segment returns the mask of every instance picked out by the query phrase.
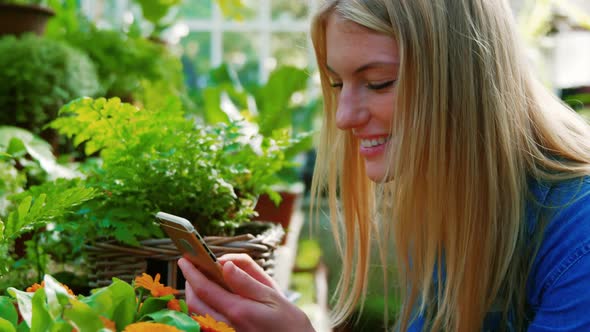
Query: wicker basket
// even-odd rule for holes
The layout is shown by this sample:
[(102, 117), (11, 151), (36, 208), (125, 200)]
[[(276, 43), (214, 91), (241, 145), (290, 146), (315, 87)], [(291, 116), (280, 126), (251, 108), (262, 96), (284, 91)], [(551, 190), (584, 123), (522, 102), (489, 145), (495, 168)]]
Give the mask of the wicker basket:
[[(182, 289), (185, 285), (178, 285), (179, 273), (177, 267), (177, 260), (181, 257), (180, 253), (170, 238), (144, 240), (139, 247), (124, 245), (112, 240), (107, 240), (86, 246), (86, 250), (90, 267), (89, 284), (91, 288), (103, 287), (109, 285), (114, 276), (129, 283), (137, 276), (149, 271), (149, 265), (155, 263), (160, 266), (157, 272), (164, 276), (162, 283), (177, 289)], [(284, 236), (284, 230), (280, 225), (268, 223), (268, 229), (256, 236), (249, 233), (231, 237), (209, 236), (204, 237), (204, 240), (217, 257), (227, 253), (245, 253), (251, 256), (268, 274), (273, 275), (275, 263), (274, 258), (274, 252)]]

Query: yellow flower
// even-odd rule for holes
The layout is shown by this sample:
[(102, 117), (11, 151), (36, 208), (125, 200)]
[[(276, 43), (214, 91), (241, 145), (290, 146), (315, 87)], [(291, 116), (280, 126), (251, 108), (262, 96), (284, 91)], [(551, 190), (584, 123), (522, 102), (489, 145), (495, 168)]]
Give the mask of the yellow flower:
[(204, 316), (194, 315), (190, 318), (192, 318), (199, 323), (202, 332), (236, 332), (233, 328), (229, 326), (225, 323), (216, 321), (214, 318), (207, 314)]
[(149, 322), (141, 322), (137, 323), (131, 324), (126, 327), (123, 332), (182, 332), (182, 331), (173, 326), (163, 324), (159, 323)]
[[(35, 292), (39, 289), (46, 287), (45, 286), (45, 282), (43, 281), (42, 280), (41, 284), (36, 283), (26, 289), (26, 292), (34, 293)], [(67, 286), (63, 284), (60, 283), (61, 287), (62, 285), (70, 295), (75, 296), (75, 295), (71, 289)]]
[(153, 297), (160, 297), (170, 295), (174, 295), (179, 293), (179, 291), (168, 286), (165, 286), (159, 282), (160, 278), (160, 274), (156, 274), (155, 280), (149, 275), (143, 272), (142, 276), (135, 277), (135, 282), (134, 284), (135, 288), (142, 287), (150, 291)]
[(115, 322), (108, 319), (102, 316), (98, 317), (100, 318), (104, 325), (104, 328), (111, 331), (115, 332), (117, 331)]

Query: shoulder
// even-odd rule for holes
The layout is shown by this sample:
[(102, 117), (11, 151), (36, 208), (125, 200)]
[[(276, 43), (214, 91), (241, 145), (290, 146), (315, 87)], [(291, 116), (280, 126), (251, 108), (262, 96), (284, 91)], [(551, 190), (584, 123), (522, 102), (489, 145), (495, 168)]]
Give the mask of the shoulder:
[[(527, 293), (529, 302), (536, 316), (534, 323), (541, 319), (549, 319), (544, 324), (557, 321), (549, 317), (567, 319), (572, 322), (583, 323), (571, 316), (577, 316), (590, 305), (590, 251), (590, 176), (547, 185), (540, 185), (534, 190), (537, 201), (533, 203), (537, 207), (532, 222), (547, 218), (543, 234), (542, 241), (532, 266), (529, 277)], [(565, 324), (562, 320), (557, 324)], [(590, 319), (586, 323), (590, 325)]]

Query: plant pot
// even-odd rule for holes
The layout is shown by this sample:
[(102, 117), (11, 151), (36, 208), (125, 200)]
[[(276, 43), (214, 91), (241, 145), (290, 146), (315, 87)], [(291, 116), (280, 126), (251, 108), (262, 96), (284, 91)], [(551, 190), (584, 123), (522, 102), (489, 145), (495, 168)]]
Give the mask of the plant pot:
[(54, 11), (46, 7), (34, 5), (4, 4), (0, 4), (0, 36), (5, 35), (14, 35), (19, 36), (25, 33), (30, 32), (40, 35), (44, 34), (46, 25), (49, 18), (55, 15)]
[(303, 188), (299, 188), (291, 190), (278, 191), (282, 199), (278, 206), (272, 201), (268, 195), (264, 194), (260, 196), (255, 207), (255, 211), (259, 213), (255, 220), (263, 221), (267, 221), (280, 224), (287, 231), (299, 199), (303, 194)]
[[(86, 245), (85, 250), (88, 257), (88, 265), (90, 269), (89, 280), (89, 287), (94, 288), (107, 286), (112, 283), (112, 278), (116, 277), (130, 283), (135, 277), (145, 272), (152, 275), (159, 273), (169, 286), (181, 290), (181, 294), (184, 294), (184, 279), (177, 267), (177, 260), (182, 256), (170, 238), (141, 240), (140, 245), (136, 247), (123, 244), (111, 239), (103, 239), (95, 243)], [(285, 234), (283, 229), (278, 225), (261, 224), (258, 228), (253, 226), (243, 231), (258, 229), (259, 233), (253, 234), (248, 232), (229, 237), (223, 236), (204, 236), (204, 240), (215, 255), (220, 256), (227, 253), (242, 253), (250, 255), (259, 266), (270, 276), (274, 275), (275, 262), (275, 251)]]

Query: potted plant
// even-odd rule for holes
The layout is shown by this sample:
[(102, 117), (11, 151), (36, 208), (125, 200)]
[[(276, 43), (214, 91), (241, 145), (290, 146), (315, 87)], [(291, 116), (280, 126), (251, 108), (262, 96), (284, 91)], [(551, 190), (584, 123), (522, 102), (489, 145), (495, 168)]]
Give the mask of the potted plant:
[(44, 130), (44, 126), (57, 116), (57, 112), (67, 101), (84, 96), (93, 96), (101, 90), (94, 65), (86, 55), (63, 42), (29, 34), (18, 38), (9, 35), (0, 39), (0, 105), (0, 123), (24, 128), (41, 135), (55, 145), (54, 136), (51, 132)]
[[(163, 211), (188, 218), (203, 235), (232, 238), (242, 233), (257, 235), (249, 226), (258, 225), (250, 222), (254, 214), (254, 203), (259, 194), (272, 192), (275, 171), (283, 164), (284, 149), (290, 144), (289, 137), (265, 138), (247, 133), (239, 122), (209, 127), (200, 126), (186, 118), (181, 106), (173, 103), (161, 109), (144, 109), (121, 102), (118, 98), (93, 100), (86, 98), (69, 103), (60, 112), (61, 116), (49, 125), (74, 140), (74, 144), (83, 145), (86, 155), (98, 155), (100, 162), (95, 168), (86, 172), (85, 183), (103, 194), (85, 204), (76, 224), (74, 237), (86, 238), (91, 254), (101, 255), (114, 244), (119, 248), (125, 246), (145, 247), (154, 244), (150, 240), (163, 238), (163, 234), (154, 217), (156, 212)], [(174, 261), (179, 254), (170, 251), (170, 242), (166, 250), (148, 248), (142, 261), (160, 251), (168, 254), (165, 261)], [(282, 235), (265, 225), (277, 239), (276, 245)], [(272, 249), (273, 244), (259, 243), (263, 250)], [(220, 241), (212, 249), (223, 251)], [(107, 256), (110, 262), (117, 264), (113, 255)], [(272, 255), (267, 255), (261, 261), (272, 259)], [(241, 241), (255, 241), (250, 236)], [(120, 259), (128, 259), (130, 255), (124, 254)], [(118, 267), (135, 265), (120, 263)], [(145, 264), (138, 269), (146, 269)], [(128, 251), (138, 252), (137, 248)]]
[(271, 137), (280, 133), (291, 137), (292, 143), (285, 152), (285, 161), (277, 175), (279, 179), (274, 188), (279, 194), (278, 196), (260, 195), (256, 209), (258, 214), (257, 219), (280, 223), (287, 230), (297, 201), (304, 194), (304, 186), (301, 180), (301, 158), (305, 152), (311, 150), (314, 117), (318, 109), (317, 99), (305, 104), (294, 105), (292, 100), (294, 95), (303, 91), (306, 87), (308, 76), (305, 70), (289, 66), (282, 66), (270, 73), (268, 81), (264, 84), (254, 83), (243, 85), (229, 66), (224, 65), (211, 71), (210, 76), (210, 84), (203, 90), (202, 110), (200, 114), (207, 123), (226, 122), (232, 119), (244, 119), (252, 125), (258, 133), (264, 137)]
[(0, 0), (0, 36), (5, 35), (14, 35), (19, 36), (25, 33), (35, 33), (41, 36), (44, 32), (48, 19), (56, 13), (45, 5), (43, 0)]

